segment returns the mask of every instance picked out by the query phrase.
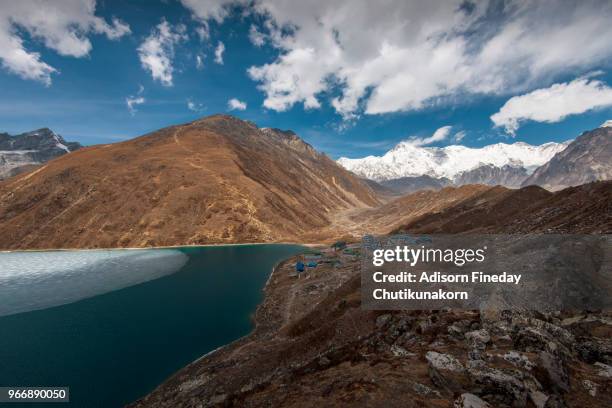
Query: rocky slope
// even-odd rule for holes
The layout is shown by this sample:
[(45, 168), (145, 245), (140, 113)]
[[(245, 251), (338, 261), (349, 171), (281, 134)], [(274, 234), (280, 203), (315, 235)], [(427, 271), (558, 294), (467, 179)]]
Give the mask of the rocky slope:
[(331, 215), (340, 210), (378, 205), (375, 193), (360, 179), (308, 145), (291, 132), (258, 128), (253, 124), (229, 116), (217, 115), (183, 125), (170, 127), (126, 142), (84, 148), (49, 162), (39, 169), (10, 179), (0, 183), (0, 249), (131, 247), (217, 243), (299, 240), (305, 234), (329, 224)]
[[(468, 408), (507, 407), (600, 407), (612, 405), (612, 314), (598, 311), (539, 313), (535, 312), (423, 311), (376, 312), (360, 309), (360, 259), (358, 245), (347, 253), (323, 249), (320, 265), (306, 272), (307, 279), (294, 277), (294, 259), (286, 261), (275, 270), (267, 286), (265, 299), (255, 315), (256, 327), (251, 335), (198, 360), (182, 370), (132, 407), (309, 407), (449, 407)], [(464, 198), (439, 214), (445, 219), (463, 220), (462, 215), (482, 205), (469, 220), (480, 222), (479, 230), (500, 233), (512, 231), (513, 222), (499, 223), (490, 213), (501, 210), (500, 217), (512, 216), (515, 222), (520, 221), (514, 208), (536, 199), (540, 216), (527, 217), (521, 225), (520, 232), (548, 232), (550, 223), (540, 223), (540, 217), (560, 215), (563, 220), (562, 232), (612, 232), (612, 224), (604, 228), (595, 221), (610, 215), (609, 196), (612, 186), (608, 181), (552, 193), (539, 188), (522, 189), (518, 195), (501, 187), (479, 187), (478, 191), (464, 191)], [(423, 232), (471, 232), (474, 227), (468, 222), (459, 222), (459, 226), (449, 223), (420, 225)], [(598, 205), (581, 206), (602, 195)]]
[(501, 185), (510, 188), (519, 188), (524, 181), (529, 175), (528, 170), (521, 166), (505, 165), (501, 167), (497, 167), (492, 165), (483, 165), (471, 170), (462, 172), (457, 175), (454, 182), (455, 185), (478, 184), (491, 185), (489, 186)]
[(426, 214), (414, 219), (396, 230), (414, 233), (434, 233), (438, 232), (457, 233), (461, 232), (480, 233), (494, 233), (500, 231), (507, 233), (524, 233), (535, 232), (558, 233), (612, 233), (612, 180), (587, 184), (552, 193), (540, 187), (534, 186), (525, 187), (518, 190), (509, 190), (502, 187), (493, 187), (437, 212)]
[(0, 180), (30, 170), (39, 165), (52, 159), (76, 150), (82, 146), (76, 142), (66, 142), (61, 136), (56, 134), (48, 128), (43, 128), (37, 130), (13, 136), (6, 133), (0, 133)]
[[(373, 179), (379, 182), (395, 180), (408, 177), (412, 178), (424, 176), (442, 182), (447, 179), (457, 185), (478, 183), (493, 185), (501, 184), (510, 187), (518, 186), (533, 170), (549, 161), (557, 153), (564, 150), (568, 143), (548, 143), (538, 146), (534, 146), (520, 142), (510, 144), (500, 143), (478, 148), (470, 148), (458, 145), (453, 145), (442, 148), (416, 146), (408, 141), (399, 144), (382, 156), (370, 156), (359, 159), (339, 158), (338, 163), (362, 177)], [(517, 180), (522, 175), (524, 179)]]
[[(425, 175), (422, 176), (404, 177), (381, 181), (379, 183), (388, 188), (401, 194), (407, 194), (422, 190), (438, 190), (442, 188), (453, 184), (448, 178), (436, 178)], [(477, 184), (475, 183), (464, 183), (467, 184)]]
[(528, 178), (524, 181), (522, 185), (539, 185), (553, 191), (594, 181), (612, 179), (612, 126), (603, 125), (599, 128), (582, 134), (564, 150), (558, 153), (548, 162), (539, 168)]

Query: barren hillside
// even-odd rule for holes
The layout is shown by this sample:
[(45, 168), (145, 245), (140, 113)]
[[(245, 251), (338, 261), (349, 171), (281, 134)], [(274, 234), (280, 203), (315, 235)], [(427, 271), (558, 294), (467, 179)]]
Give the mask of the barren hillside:
[(258, 128), (252, 124), (229, 116), (217, 115), (183, 125), (166, 128), (126, 142), (85, 148), (49, 162), (41, 168), (0, 183), (0, 249), (128, 247), (247, 242), (295, 241), (311, 231), (329, 225), (331, 215), (340, 210), (378, 205), (375, 193), (363, 182), (290, 132)]

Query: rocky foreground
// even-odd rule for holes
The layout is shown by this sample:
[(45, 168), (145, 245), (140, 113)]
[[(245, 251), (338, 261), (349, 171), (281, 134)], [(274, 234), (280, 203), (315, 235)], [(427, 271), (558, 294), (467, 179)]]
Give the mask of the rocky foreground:
[(600, 407), (612, 405), (612, 314), (594, 311), (575, 313), (495, 313), (439, 311), (389, 312), (363, 311), (360, 306), (359, 249), (350, 249), (344, 253), (324, 250), (320, 265), (299, 277), (294, 274), (294, 259), (287, 260), (275, 270), (265, 291), (265, 299), (255, 315), (256, 328), (252, 334), (191, 364), (131, 407), (200, 407), (213, 406), (260, 407), (362, 406), (375, 407)]

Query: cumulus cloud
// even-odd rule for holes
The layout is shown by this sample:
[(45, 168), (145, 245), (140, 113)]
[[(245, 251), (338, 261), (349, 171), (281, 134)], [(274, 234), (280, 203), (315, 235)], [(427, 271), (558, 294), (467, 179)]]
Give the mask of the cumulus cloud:
[(405, 141), (405, 143), (410, 144), (416, 146), (424, 146), (428, 145), (448, 139), (452, 128), (452, 126), (444, 126), (437, 129), (433, 134), (433, 135), (425, 138), (417, 137), (412, 137)]
[(604, 83), (598, 80), (582, 77), (566, 83), (558, 83), (546, 88), (538, 89), (523, 95), (512, 97), (491, 118), (496, 127), (504, 127), (508, 133), (514, 134), (522, 122), (529, 120), (539, 122), (553, 123), (558, 122), (569, 116), (583, 113), (595, 109), (612, 106), (612, 89)]
[[(565, 0), (538, 1), (530, 0), (499, 2), (452, 0), (445, 3), (401, 0), (390, 0), (383, 5), (365, 0), (306, 0), (298, 2), (283, 0), (257, 0), (253, 2), (212, 0), (183, 0), (197, 19), (223, 21), (229, 14), (228, 5), (241, 4), (262, 20), (251, 32), (260, 34), (279, 51), (277, 58), (267, 64), (250, 67), (248, 73), (265, 95), (264, 106), (279, 111), (287, 110), (296, 104), (302, 104), (307, 108), (318, 108), (325, 98), (343, 117), (350, 119), (362, 114), (381, 114), (390, 112), (418, 110), (450, 101), (467, 94), (485, 94), (502, 95), (527, 91), (555, 76), (570, 72), (585, 72), (611, 59), (612, 51), (608, 39), (612, 37), (612, 3), (601, 0), (589, 0), (569, 3)], [(251, 35), (257, 45), (263, 38)]]
[(173, 62), (175, 45), (182, 41), (187, 39), (185, 32), (185, 26), (181, 25), (173, 27), (164, 19), (151, 32), (150, 34), (138, 48), (138, 53), (141, 64), (143, 68), (151, 73), (153, 79), (160, 81), (163, 86), (173, 86)]
[(229, 16), (231, 6), (236, 5), (246, 5), (249, 0), (180, 0), (184, 7), (190, 10), (193, 18), (201, 24), (196, 30), (199, 36), (202, 41), (210, 39), (209, 21), (212, 20), (220, 24)]
[(224, 63), (223, 59), (223, 55), (225, 50), (225, 46), (223, 42), (219, 41), (216, 48), (215, 49), (214, 53), (215, 57), (214, 58), (214, 62), (221, 65)]
[(64, 56), (80, 58), (88, 55), (92, 48), (88, 34), (102, 34), (113, 41), (131, 32), (129, 26), (116, 18), (109, 22), (95, 15), (96, 0), (71, 0), (53, 1), (21, 0), (18, 1), (3, 1), (0, 10), (0, 61), (4, 69), (25, 79), (36, 80), (48, 85), (52, 82), (51, 75), (59, 71), (42, 60), (39, 53), (27, 50), (24, 41), (24, 35), (28, 35), (34, 40)]
[(247, 108), (247, 104), (246, 103), (235, 98), (233, 98), (228, 101), (228, 110), (232, 111), (233, 110), (238, 110), (242, 111), (246, 109)]

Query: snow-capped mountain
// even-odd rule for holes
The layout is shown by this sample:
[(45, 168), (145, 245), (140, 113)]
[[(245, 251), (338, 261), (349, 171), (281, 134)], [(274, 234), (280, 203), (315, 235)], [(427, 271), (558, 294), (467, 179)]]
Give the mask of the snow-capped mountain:
[[(408, 141), (403, 141), (382, 156), (370, 156), (359, 159), (351, 159), (343, 157), (338, 160), (339, 164), (360, 176), (381, 182), (406, 177), (428, 176), (435, 178), (446, 178), (456, 183), (477, 182), (480, 177), (488, 183), (503, 184), (504, 180), (511, 179), (513, 186), (520, 182), (515, 175), (523, 173), (525, 178), (537, 168), (547, 162), (557, 153), (565, 149), (571, 141), (560, 143), (546, 143), (537, 147), (520, 141), (512, 144), (500, 143), (490, 145), (480, 148), (471, 148), (459, 145), (453, 145), (441, 148), (416, 146)], [(514, 176), (509, 178), (504, 174), (510, 170)], [(482, 171), (476, 171), (480, 167)]]
[(24, 133), (14, 136), (4, 133), (0, 133), (0, 179), (10, 177), (54, 158), (75, 150), (82, 146), (76, 142), (67, 142), (59, 135), (47, 128), (43, 128), (33, 131)]

